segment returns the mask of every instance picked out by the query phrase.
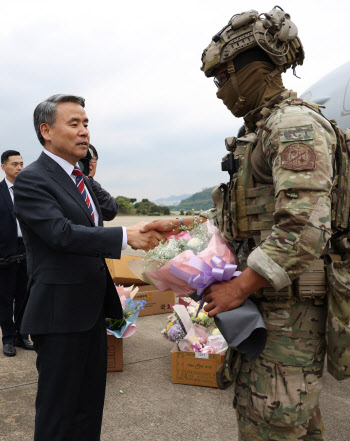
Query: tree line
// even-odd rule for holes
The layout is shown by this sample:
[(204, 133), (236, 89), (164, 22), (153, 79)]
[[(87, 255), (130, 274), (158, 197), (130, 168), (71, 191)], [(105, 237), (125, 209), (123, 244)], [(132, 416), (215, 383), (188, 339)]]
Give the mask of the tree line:
[(149, 201), (148, 199), (144, 199), (140, 202), (135, 202), (138, 200), (135, 198), (130, 198), (123, 196), (117, 196), (115, 199), (119, 206), (119, 211), (121, 214), (138, 215), (151, 215), (153, 216), (170, 215), (170, 211), (169, 207), (165, 206), (159, 206), (153, 202)]

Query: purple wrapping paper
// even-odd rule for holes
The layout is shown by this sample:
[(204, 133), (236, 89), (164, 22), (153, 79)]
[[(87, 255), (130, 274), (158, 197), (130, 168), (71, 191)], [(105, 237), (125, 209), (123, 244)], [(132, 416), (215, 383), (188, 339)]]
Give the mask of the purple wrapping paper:
[(212, 267), (198, 257), (192, 257), (187, 264), (197, 269), (201, 272), (195, 275), (190, 274), (185, 271), (180, 269), (173, 265), (170, 266), (170, 273), (181, 279), (186, 281), (196, 292), (196, 298), (192, 297), (196, 301), (201, 301), (197, 313), (197, 315), (202, 308), (204, 303), (203, 291), (214, 283), (231, 280), (233, 278), (241, 274), (241, 271), (236, 271), (237, 265), (226, 263), (222, 258), (215, 256), (210, 260)]

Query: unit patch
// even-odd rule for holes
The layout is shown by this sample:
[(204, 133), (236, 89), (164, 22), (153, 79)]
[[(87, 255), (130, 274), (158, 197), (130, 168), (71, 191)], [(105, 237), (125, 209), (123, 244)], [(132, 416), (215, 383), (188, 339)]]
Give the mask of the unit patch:
[(281, 168), (299, 171), (304, 170), (311, 170), (315, 169), (316, 165), (316, 155), (312, 147), (306, 144), (302, 143), (292, 143), (286, 147), (283, 151), (281, 155)]

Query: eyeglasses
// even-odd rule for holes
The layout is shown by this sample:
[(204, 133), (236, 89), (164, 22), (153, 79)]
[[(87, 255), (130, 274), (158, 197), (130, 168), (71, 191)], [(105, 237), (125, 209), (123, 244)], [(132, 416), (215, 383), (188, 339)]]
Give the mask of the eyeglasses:
[(230, 79), (230, 75), (227, 70), (226, 70), (217, 74), (213, 79), (214, 83), (219, 89), (223, 87), (226, 82)]
[(90, 161), (90, 163), (95, 164), (97, 163), (98, 159), (96, 158), (92, 158)]

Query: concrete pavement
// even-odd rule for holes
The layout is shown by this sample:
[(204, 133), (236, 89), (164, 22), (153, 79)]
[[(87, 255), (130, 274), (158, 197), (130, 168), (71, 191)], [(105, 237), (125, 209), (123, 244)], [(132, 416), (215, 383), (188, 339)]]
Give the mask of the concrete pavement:
[[(163, 338), (160, 333), (166, 322), (166, 314), (138, 318), (136, 334), (124, 341), (124, 372), (108, 372), (105, 408), (101, 441), (168, 441), (211, 440), (216, 441), (237, 439), (237, 427), (232, 407), (233, 387), (223, 391), (218, 389), (177, 384), (171, 383), (170, 355), (172, 344)], [(18, 348), (16, 357), (11, 358), (0, 355), (0, 441), (33, 441), (34, 405), (37, 383), (37, 377), (35, 365), (35, 353)], [(350, 407), (350, 381), (339, 383), (326, 374), (321, 403), (326, 427), (325, 433), (327, 441), (350, 441), (349, 423)]]
[[(232, 410), (232, 391), (221, 391), (217, 389), (171, 384), (170, 353), (173, 345), (162, 337), (160, 333), (166, 322), (166, 314), (138, 318), (136, 334), (124, 341), (124, 372), (108, 372), (105, 408), (101, 441), (115, 441), (119, 440), (132, 441), (165, 440), (174, 439), (183, 441), (209, 439), (215, 440), (223, 439), (224, 433), (232, 433), (232, 440), (237, 431)], [(37, 386), (37, 378), (34, 352), (18, 349), (16, 357), (11, 358), (0, 355), (0, 441), (33, 441), (34, 417), (34, 405)]]

